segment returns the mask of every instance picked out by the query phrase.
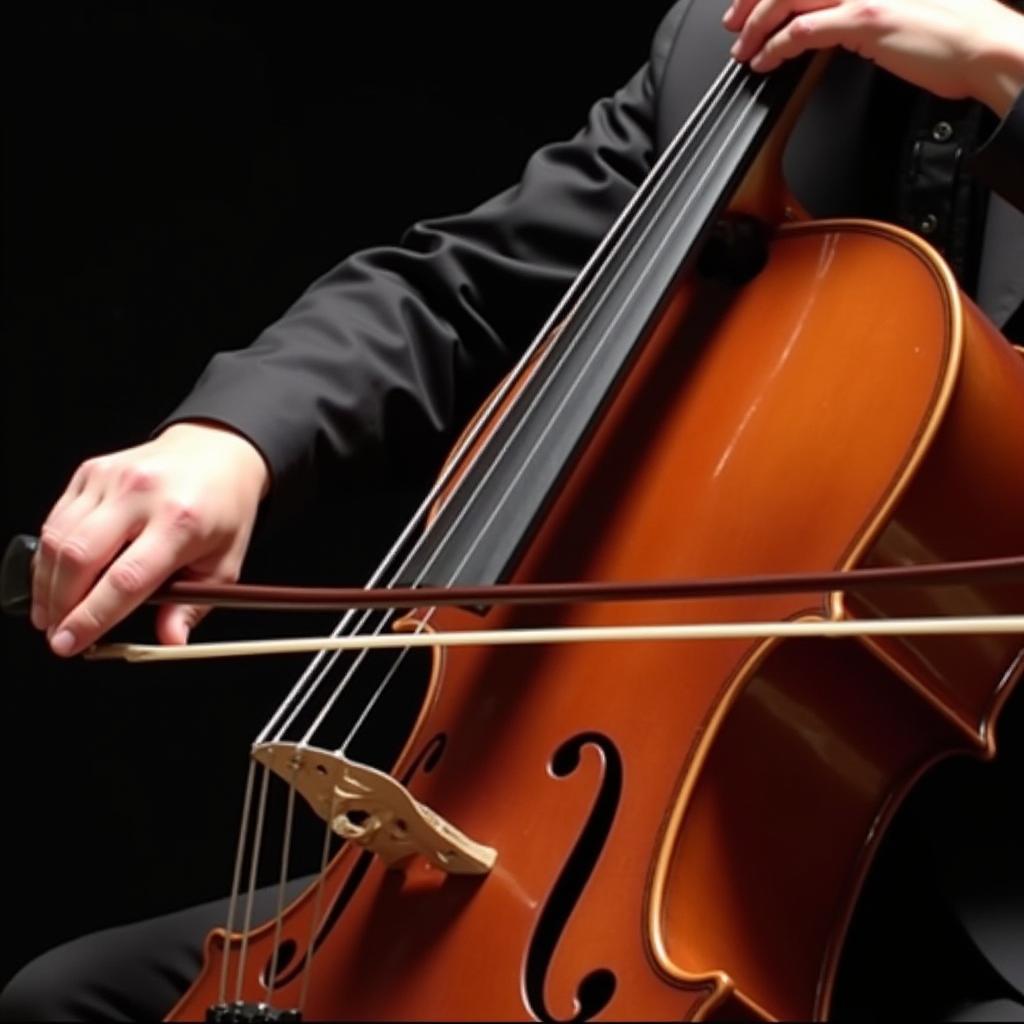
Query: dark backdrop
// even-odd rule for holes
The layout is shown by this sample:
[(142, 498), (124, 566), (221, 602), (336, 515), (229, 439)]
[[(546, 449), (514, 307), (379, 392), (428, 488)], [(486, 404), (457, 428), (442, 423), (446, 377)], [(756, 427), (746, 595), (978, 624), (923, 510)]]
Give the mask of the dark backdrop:
[[(275, 14), (207, 5), (96, 3), (75, 6), (7, 5), (3, 21), (4, 113), (3, 540), (16, 531), (35, 531), (75, 466), (89, 455), (138, 442), (172, 408), (216, 349), (244, 346), (316, 276), (355, 248), (394, 241), (410, 220), (463, 209), (513, 181), (533, 147), (576, 131), (591, 101), (624, 81), (641, 62), (667, 0), (611, 8), (570, 0), (520, 0), (515, 5), (392, 4), (278, 5)], [(294, 664), (276, 661), (152, 668), (60, 663), (23, 622), (3, 621), (2, 802), (5, 937), (0, 954), (0, 981), (43, 948), (77, 934), (217, 896), (226, 890), (248, 743), (298, 673)], [(361, 582), (414, 499), (408, 488), (355, 496), (261, 542), (246, 570), (248, 579)], [(208, 636), (315, 627), (223, 614), (205, 629)], [(141, 612), (126, 632), (148, 638), (149, 616)]]

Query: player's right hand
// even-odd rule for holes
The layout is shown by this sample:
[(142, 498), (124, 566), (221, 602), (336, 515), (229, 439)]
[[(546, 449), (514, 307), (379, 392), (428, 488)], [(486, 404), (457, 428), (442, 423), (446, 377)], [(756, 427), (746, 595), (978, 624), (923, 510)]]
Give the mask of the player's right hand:
[[(238, 577), (261, 499), (269, 484), (269, 469), (257, 449), (241, 435), (216, 424), (188, 422), (172, 425), (151, 442), (86, 461), (79, 467), (43, 525), (33, 575), (31, 619), (35, 627), (46, 632), (54, 653), (68, 657), (85, 649), (140, 604), (173, 574), (193, 580), (234, 582)], [(208, 609), (199, 606), (165, 605), (158, 611), (156, 629), (161, 643), (182, 644)]]

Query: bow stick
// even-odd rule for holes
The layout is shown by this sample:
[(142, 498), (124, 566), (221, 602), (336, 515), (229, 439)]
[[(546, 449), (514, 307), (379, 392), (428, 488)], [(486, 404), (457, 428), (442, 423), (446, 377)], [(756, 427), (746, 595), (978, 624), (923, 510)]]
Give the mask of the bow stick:
[[(453, 606), (486, 606), (652, 600), (676, 600), (804, 592), (864, 590), (901, 585), (932, 586), (996, 584), (1024, 581), (1024, 555), (998, 558), (824, 572), (767, 574), (710, 578), (635, 582), (563, 582), (454, 587), (318, 588), (174, 581), (153, 592), (146, 604), (181, 603), (268, 610), (325, 610), (384, 609)], [(7, 614), (27, 613), (30, 602), (32, 560), (38, 544), (37, 537), (18, 535), (8, 545), (0, 571), (0, 603)]]

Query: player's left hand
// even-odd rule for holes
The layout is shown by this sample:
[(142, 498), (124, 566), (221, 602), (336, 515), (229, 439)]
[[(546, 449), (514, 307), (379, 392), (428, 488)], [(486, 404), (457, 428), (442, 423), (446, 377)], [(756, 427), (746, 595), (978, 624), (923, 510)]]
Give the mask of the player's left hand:
[(769, 72), (781, 63), (806, 51), (840, 46), (857, 53), (911, 83), (946, 98), (976, 98), (1003, 116), (1024, 87), (1024, 17), (997, 0), (734, 0), (723, 19), (725, 26), (739, 34), (731, 55), (760, 72)]

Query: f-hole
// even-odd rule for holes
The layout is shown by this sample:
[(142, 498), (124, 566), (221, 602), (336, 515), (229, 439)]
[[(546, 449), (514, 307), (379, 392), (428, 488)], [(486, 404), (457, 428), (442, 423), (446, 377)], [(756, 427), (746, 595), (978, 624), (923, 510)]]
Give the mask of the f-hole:
[[(557, 749), (550, 763), (551, 773), (558, 778), (566, 778), (578, 768), (582, 751), (588, 745), (598, 748), (602, 756), (604, 771), (591, 812), (550, 894), (538, 921), (526, 959), (524, 989), (529, 1008), (540, 1021), (553, 1022), (559, 1020), (549, 1012), (545, 1002), (546, 979), (558, 944), (568, 921), (586, 886), (609, 835), (621, 797), (622, 783), (622, 762), (616, 747), (608, 737), (598, 733), (584, 733), (567, 740)], [(612, 970), (599, 967), (587, 973), (577, 986), (575, 997), (575, 1014), (566, 1020), (575, 1023), (591, 1019), (607, 1007), (616, 989), (617, 982)]]

